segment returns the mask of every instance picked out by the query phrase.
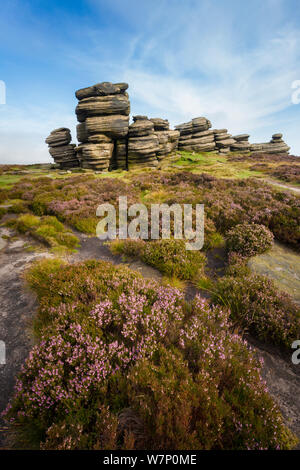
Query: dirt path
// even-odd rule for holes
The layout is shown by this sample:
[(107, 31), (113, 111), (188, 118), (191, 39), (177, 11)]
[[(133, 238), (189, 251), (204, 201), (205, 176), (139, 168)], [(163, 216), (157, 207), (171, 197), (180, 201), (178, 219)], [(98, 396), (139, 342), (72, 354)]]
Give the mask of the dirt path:
[[(25, 268), (35, 259), (42, 256), (49, 256), (49, 253), (28, 253), (24, 248), (24, 241), (18, 240), (8, 243), (2, 240), (0, 248), (0, 340), (5, 341), (7, 361), (5, 365), (0, 365), (0, 412), (5, 408), (12, 393), (16, 375), (24, 362), (33, 343), (30, 331), (30, 323), (33, 315), (37, 308), (37, 303), (34, 295), (25, 288), (22, 278), (22, 274)], [(263, 357), (265, 361), (262, 372), (263, 376), (267, 382), (270, 393), (278, 403), (288, 426), (300, 437), (300, 366), (292, 366), (287, 359), (282, 357), (274, 350), (266, 350), (258, 343), (252, 342), (258, 355)], [(92, 238), (81, 234), (77, 234), (81, 241), (81, 247), (77, 254), (71, 256), (69, 262), (74, 262), (93, 258), (111, 262), (116, 265), (124, 263), (121, 256), (113, 255), (106, 246), (96, 238)], [(126, 262), (130, 268), (139, 272), (146, 278), (153, 278), (160, 282), (162, 277), (161, 273), (139, 261)], [(6, 429), (0, 420), (0, 447), (4, 445), (4, 440)], [(192, 299), (197, 291), (193, 286), (188, 286), (186, 294), (187, 299)]]
[[(21, 239), (8, 244), (2, 239), (0, 255), (0, 340), (4, 341), (6, 349), (6, 364), (0, 365), (0, 413), (4, 410), (13, 391), (16, 376), (20, 369), (32, 346), (32, 338), (30, 332), (30, 321), (37, 307), (36, 297), (29, 290), (25, 289), (22, 274), (26, 266), (36, 258), (42, 256), (48, 256), (48, 253), (29, 253), (24, 250), (24, 243)], [(0, 448), (3, 443), (6, 430), (0, 417)], [(0, 235), (5, 233), (5, 229), (0, 228)]]
[(279, 182), (268, 179), (263, 179), (265, 182), (274, 186), (280, 187), (291, 191), (296, 193), (300, 194), (300, 188), (298, 187), (292, 186), (286, 185), (288, 184), (279, 183)]

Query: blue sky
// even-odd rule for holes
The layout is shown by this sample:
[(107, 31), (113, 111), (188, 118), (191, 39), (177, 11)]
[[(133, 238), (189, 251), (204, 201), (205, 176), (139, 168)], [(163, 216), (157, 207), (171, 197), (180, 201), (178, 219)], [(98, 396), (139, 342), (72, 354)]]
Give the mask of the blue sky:
[(75, 0), (69, 1), (1, 0), (0, 35), (0, 79), (6, 83), (6, 105), (0, 104), (0, 163), (27, 163), (51, 161), (44, 139), (52, 129), (63, 126), (70, 127), (74, 141), (76, 137), (75, 90), (102, 81), (128, 81), (131, 104), (131, 114), (146, 114), (150, 117), (168, 118), (173, 126), (197, 116), (208, 116), (215, 128), (226, 127), (232, 134), (250, 132), (250, 142), (268, 141), (273, 133), (281, 131), (294, 154), (300, 155), (300, 105), (291, 104), (292, 82), (300, 79), (300, 0), (175, 0)]

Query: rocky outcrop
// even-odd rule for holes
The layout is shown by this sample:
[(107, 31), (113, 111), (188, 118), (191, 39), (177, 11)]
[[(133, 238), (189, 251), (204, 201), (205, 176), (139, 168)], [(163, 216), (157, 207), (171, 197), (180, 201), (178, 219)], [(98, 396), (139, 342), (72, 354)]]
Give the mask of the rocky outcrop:
[(46, 140), (49, 146), (49, 151), (55, 160), (62, 168), (80, 165), (84, 168), (99, 170), (135, 168), (137, 166), (157, 166), (159, 162), (176, 150), (192, 152), (215, 152), (226, 155), (230, 152), (247, 153), (254, 153), (288, 154), (289, 148), (282, 138), (282, 134), (274, 134), (271, 141), (267, 143), (249, 144), (249, 134), (242, 134), (233, 136), (225, 129), (211, 129), (211, 121), (204, 117), (198, 117), (177, 126), (171, 131), (168, 119), (152, 118), (142, 115), (134, 116), (133, 123), (129, 125), (130, 104), (127, 90), (129, 85), (125, 83), (118, 83), (102, 82), (76, 91), (77, 102), (76, 113), (78, 121), (77, 130), (78, 147), (71, 143), (71, 135), (69, 129), (63, 128), (54, 130)]
[(61, 169), (66, 169), (78, 166), (79, 163), (75, 149), (76, 145), (70, 143), (72, 139), (70, 129), (66, 128), (59, 128), (52, 131), (45, 141), (49, 147), (49, 152), (56, 164), (58, 164)]
[(230, 152), (230, 150), (231, 146), (235, 144), (236, 142), (232, 135), (228, 133), (227, 129), (214, 129), (213, 132), (214, 132), (214, 136), (216, 147), (218, 150), (220, 154), (226, 154)]
[[(118, 167), (118, 149), (123, 146), (118, 144), (118, 140), (122, 141), (128, 137), (130, 105), (129, 98), (126, 91), (129, 86), (125, 83), (121, 83), (113, 84), (109, 82), (103, 82), (92, 86), (78, 90), (75, 94), (79, 101), (76, 109), (76, 113), (79, 123), (77, 126), (77, 138), (80, 143), (76, 150), (82, 167), (99, 171), (106, 171), (109, 169), (114, 169)], [(123, 158), (119, 155), (120, 167)], [(125, 154), (125, 167), (126, 165), (126, 152)]]
[(260, 153), (281, 154), (286, 155), (289, 153), (290, 147), (286, 144), (282, 138), (282, 133), (278, 133), (273, 135), (271, 140), (269, 143), (265, 143), (251, 144), (250, 147), (250, 151), (254, 153)]
[(158, 139), (159, 146), (159, 150), (157, 152), (157, 159), (162, 160), (172, 152), (177, 150), (180, 133), (178, 130), (169, 130), (169, 121), (159, 118), (151, 118), (150, 120), (154, 125), (154, 132)]
[(235, 143), (231, 145), (230, 149), (232, 152), (247, 153), (249, 152), (250, 148), (250, 144), (248, 140), (249, 138), (249, 134), (241, 134), (233, 137), (233, 138), (235, 141)]
[(159, 150), (159, 140), (154, 131), (154, 123), (145, 116), (134, 116), (133, 119), (134, 123), (129, 126), (128, 145), (128, 169), (132, 169), (138, 167), (156, 167), (158, 164), (157, 153)]
[(211, 126), (211, 122), (204, 117), (199, 117), (193, 119), (187, 123), (184, 123), (174, 127), (179, 131), (180, 135), (178, 145), (178, 149), (184, 151), (206, 152), (210, 151), (214, 151), (216, 147), (214, 136), (214, 132), (210, 130)]

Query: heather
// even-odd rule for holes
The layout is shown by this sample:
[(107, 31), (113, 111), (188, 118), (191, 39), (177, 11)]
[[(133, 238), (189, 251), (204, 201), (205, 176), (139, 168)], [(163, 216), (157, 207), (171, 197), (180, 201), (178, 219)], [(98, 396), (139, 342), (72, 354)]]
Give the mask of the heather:
[(196, 280), (199, 276), (203, 275), (206, 258), (204, 254), (199, 251), (186, 250), (185, 241), (181, 240), (169, 240), (165, 239), (152, 241), (147, 242), (143, 240), (129, 240), (117, 240), (110, 245), (111, 250), (115, 253), (120, 253), (125, 255), (139, 258), (147, 264), (154, 267), (169, 277), (173, 277), (184, 280)]
[(118, 179), (104, 178), (97, 178), (91, 174), (75, 176), (58, 179), (54, 179), (42, 177), (35, 180), (31, 180), (24, 178), (13, 187), (8, 193), (9, 198), (18, 198), (24, 200), (27, 206), (34, 214), (39, 216), (46, 215), (54, 215), (61, 221), (67, 223), (79, 231), (91, 234), (95, 234), (96, 226), (99, 221), (96, 216), (96, 209), (99, 204), (106, 203), (118, 204), (118, 196), (127, 195), (129, 205), (137, 201), (134, 189), (127, 183)]
[(228, 163), (241, 165), (247, 168), (252, 172), (256, 172), (261, 175), (272, 177), (278, 180), (295, 184), (299, 184), (300, 180), (300, 160), (298, 156), (279, 154), (257, 153), (254, 152), (248, 155), (241, 155), (231, 154), (228, 158)]
[(218, 279), (214, 287), (212, 299), (214, 303), (225, 306), (230, 309), (232, 321), (237, 323), (249, 333), (263, 341), (268, 343), (272, 343), (283, 348), (289, 349), (292, 343), (300, 334), (300, 310), (298, 305), (294, 303), (289, 295), (278, 290), (271, 280), (256, 274), (251, 273), (242, 260), (234, 257), (233, 264), (228, 270), (228, 274), (223, 277)]
[(226, 237), (226, 244), (228, 251), (239, 253), (244, 256), (247, 257), (253, 256), (257, 254), (262, 253), (272, 246), (273, 240), (274, 238), (272, 232), (263, 225), (259, 224), (248, 224), (239, 224), (227, 232)]
[(140, 175), (139, 179), (134, 181), (134, 185), (139, 187), (147, 197), (147, 202), (151, 203), (151, 194), (155, 194), (162, 189), (165, 191), (164, 202), (168, 204), (177, 203), (189, 203), (194, 204), (203, 202), (205, 209), (205, 216), (214, 222), (217, 232), (223, 235), (236, 225), (243, 223), (253, 223), (265, 225), (273, 234), (276, 239), (299, 250), (300, 230), (300, 198), (296, 195), (278, 191), (260, 180), (252, 178), (238, 180), (234, 179), (218, 179), (208, 174), (197, 174), (189, 172), (173, 172), (166, 173), (156, 171)]
[(296, 439), (283, 423), (281, 415), (268, 393), (260, 375), (260, 365), (243, 340), (233, 330), (228, 311), (217, 306), (212, 307), (198, 295), (192, 303), (186, 304), (180, 291), (143, 278), (126, 267), (116, 267), (106, 262), (88, 261), (71, 265), (63, 263), (59, 260), (43, 260), (33, 265), (27, 274), (29, 285), (37, 292), (40, 308), (34, 320), (37, 342), (29, 355), (18, 378), (14, 395), (6, 411), (6, 416), (17, 439), (17, 447), (51, 449), (231, 449), (292, 448)]
[(19, 199), (36, 215), (54, 215), (60, 220), (83, 232), (94, 234), (97, 223), (96, 209), (99, 204), (107, 202), (118, 205), (118, 196), (127, 195), (129, 205), (136, 202), (142, 202), (149, 206), (152, 202), (177, 203), (181, 204), (188, 203), (192, 204), (203, 203), (205, 207), (205, 218), (215, 225), (212, 240), (216, 237), (215, 243), (220, 243), (219, 237), (238, 224), (247, 223), (254, 223), (263, 225), (269, 229), (277, 240), (299, 250), (300, 230), (300, 196), (278, 191), (260, 180), (254, 178), (240, 179), (217, 178), (208, 174), (199, 174), (187, 171), (179, 171), (171, 168), (167, 171), (148, 170), (130, 173), (124, 177), (98, 177), (88, 174), (57, 179), (45, 178), (31, 179), (23, 178), (10, 189), (0, 192), (0, 200)]
[(299, 184), (300, 182), (300, 166), (296, 165), (280, 165), (279, 167), (274, 170), (271, 174), (275, 177), (281, 180), (293, 183), (295, 183)]
[(30, 214), (24, 214), (15, 219), (9, 219), (6, 224), (7, 225), (12, 228), (23, 234), (28, 234), (49, 247), (55, 252), (61, 252), (62, 250), (69, 251), (75, 250), (79, 245), (79, 240), (71, 231), (66, 229), (64, 225), (54, 216), (44, 216), (40, 217)]

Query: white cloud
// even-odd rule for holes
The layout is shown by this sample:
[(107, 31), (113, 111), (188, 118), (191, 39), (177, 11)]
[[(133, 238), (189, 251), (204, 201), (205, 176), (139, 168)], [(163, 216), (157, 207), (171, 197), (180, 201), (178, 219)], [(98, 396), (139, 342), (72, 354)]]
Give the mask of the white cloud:
[[(123, 0), (108, 3), (94, 0), (89, 2), (95, 9), (95, 16), (112, 13), (111, 22), (99, 29), (95, 20), (92, 27), (87, 20), (80, 24), (65, 25), (67, 40), (57, 46), (57, 62), (67, 64), (67, 71), (73, 70), (79, 87), (103, 80), (128, 81), (131, 104), (131, 113), (165, 117), (174, 125), (201, 115), (207, 116), (215, 127), (227, 127), (231, 133), (250, 132), (252, 142), (269, 140), (273, 132), (282, 131), (288, 144), (292, 145), (292, 153), (300, 154), (297, 115), (300, 110), (300, 105), (291, 105), (291, 83), (300, 78), (300, 33), (293, 15), (283, 0), (251, 1), (251, 8), (246, 2), (234, 1), (186, 0), (167, 0), (142, 2), (135, 0), (127, 1), (125, 9)], [(0, 162), (22, 162), (51, 161), (44, 139), (52, 129), (63, 126), (71, 128), (74, 140), (76, 120), (74, 111), (75, 105), (70, 99), (75, 89), (71, 89), (64, 103), (55, 103), (47, 96), (47, 85), (45, 81), (45, 97), (39, 106), (0, 106)], [(43, 36), (43, 43), (47, 44), (47, 38)], [(63, 78), (59, 76), (57, 87)], [(53, 75), (51, 85), (53, 90)]]
[(0, 105), (0, 164), (15, 163), (19, 164), (26, 163), (34, 163), (53, 162), (48, 151), (48, 147), (45, 143), (45, 139), (53, 129), (60, 127), (69, 127), (72, 131), (73, 141), (76, 136), (75, 129), (76, 123), (76, 119), (73, 113), (67, 113), (63, 105), (57, 104), (52, 107), (48, 104), (46, 107), (32, 106), (19, 108), (6, 105)]

